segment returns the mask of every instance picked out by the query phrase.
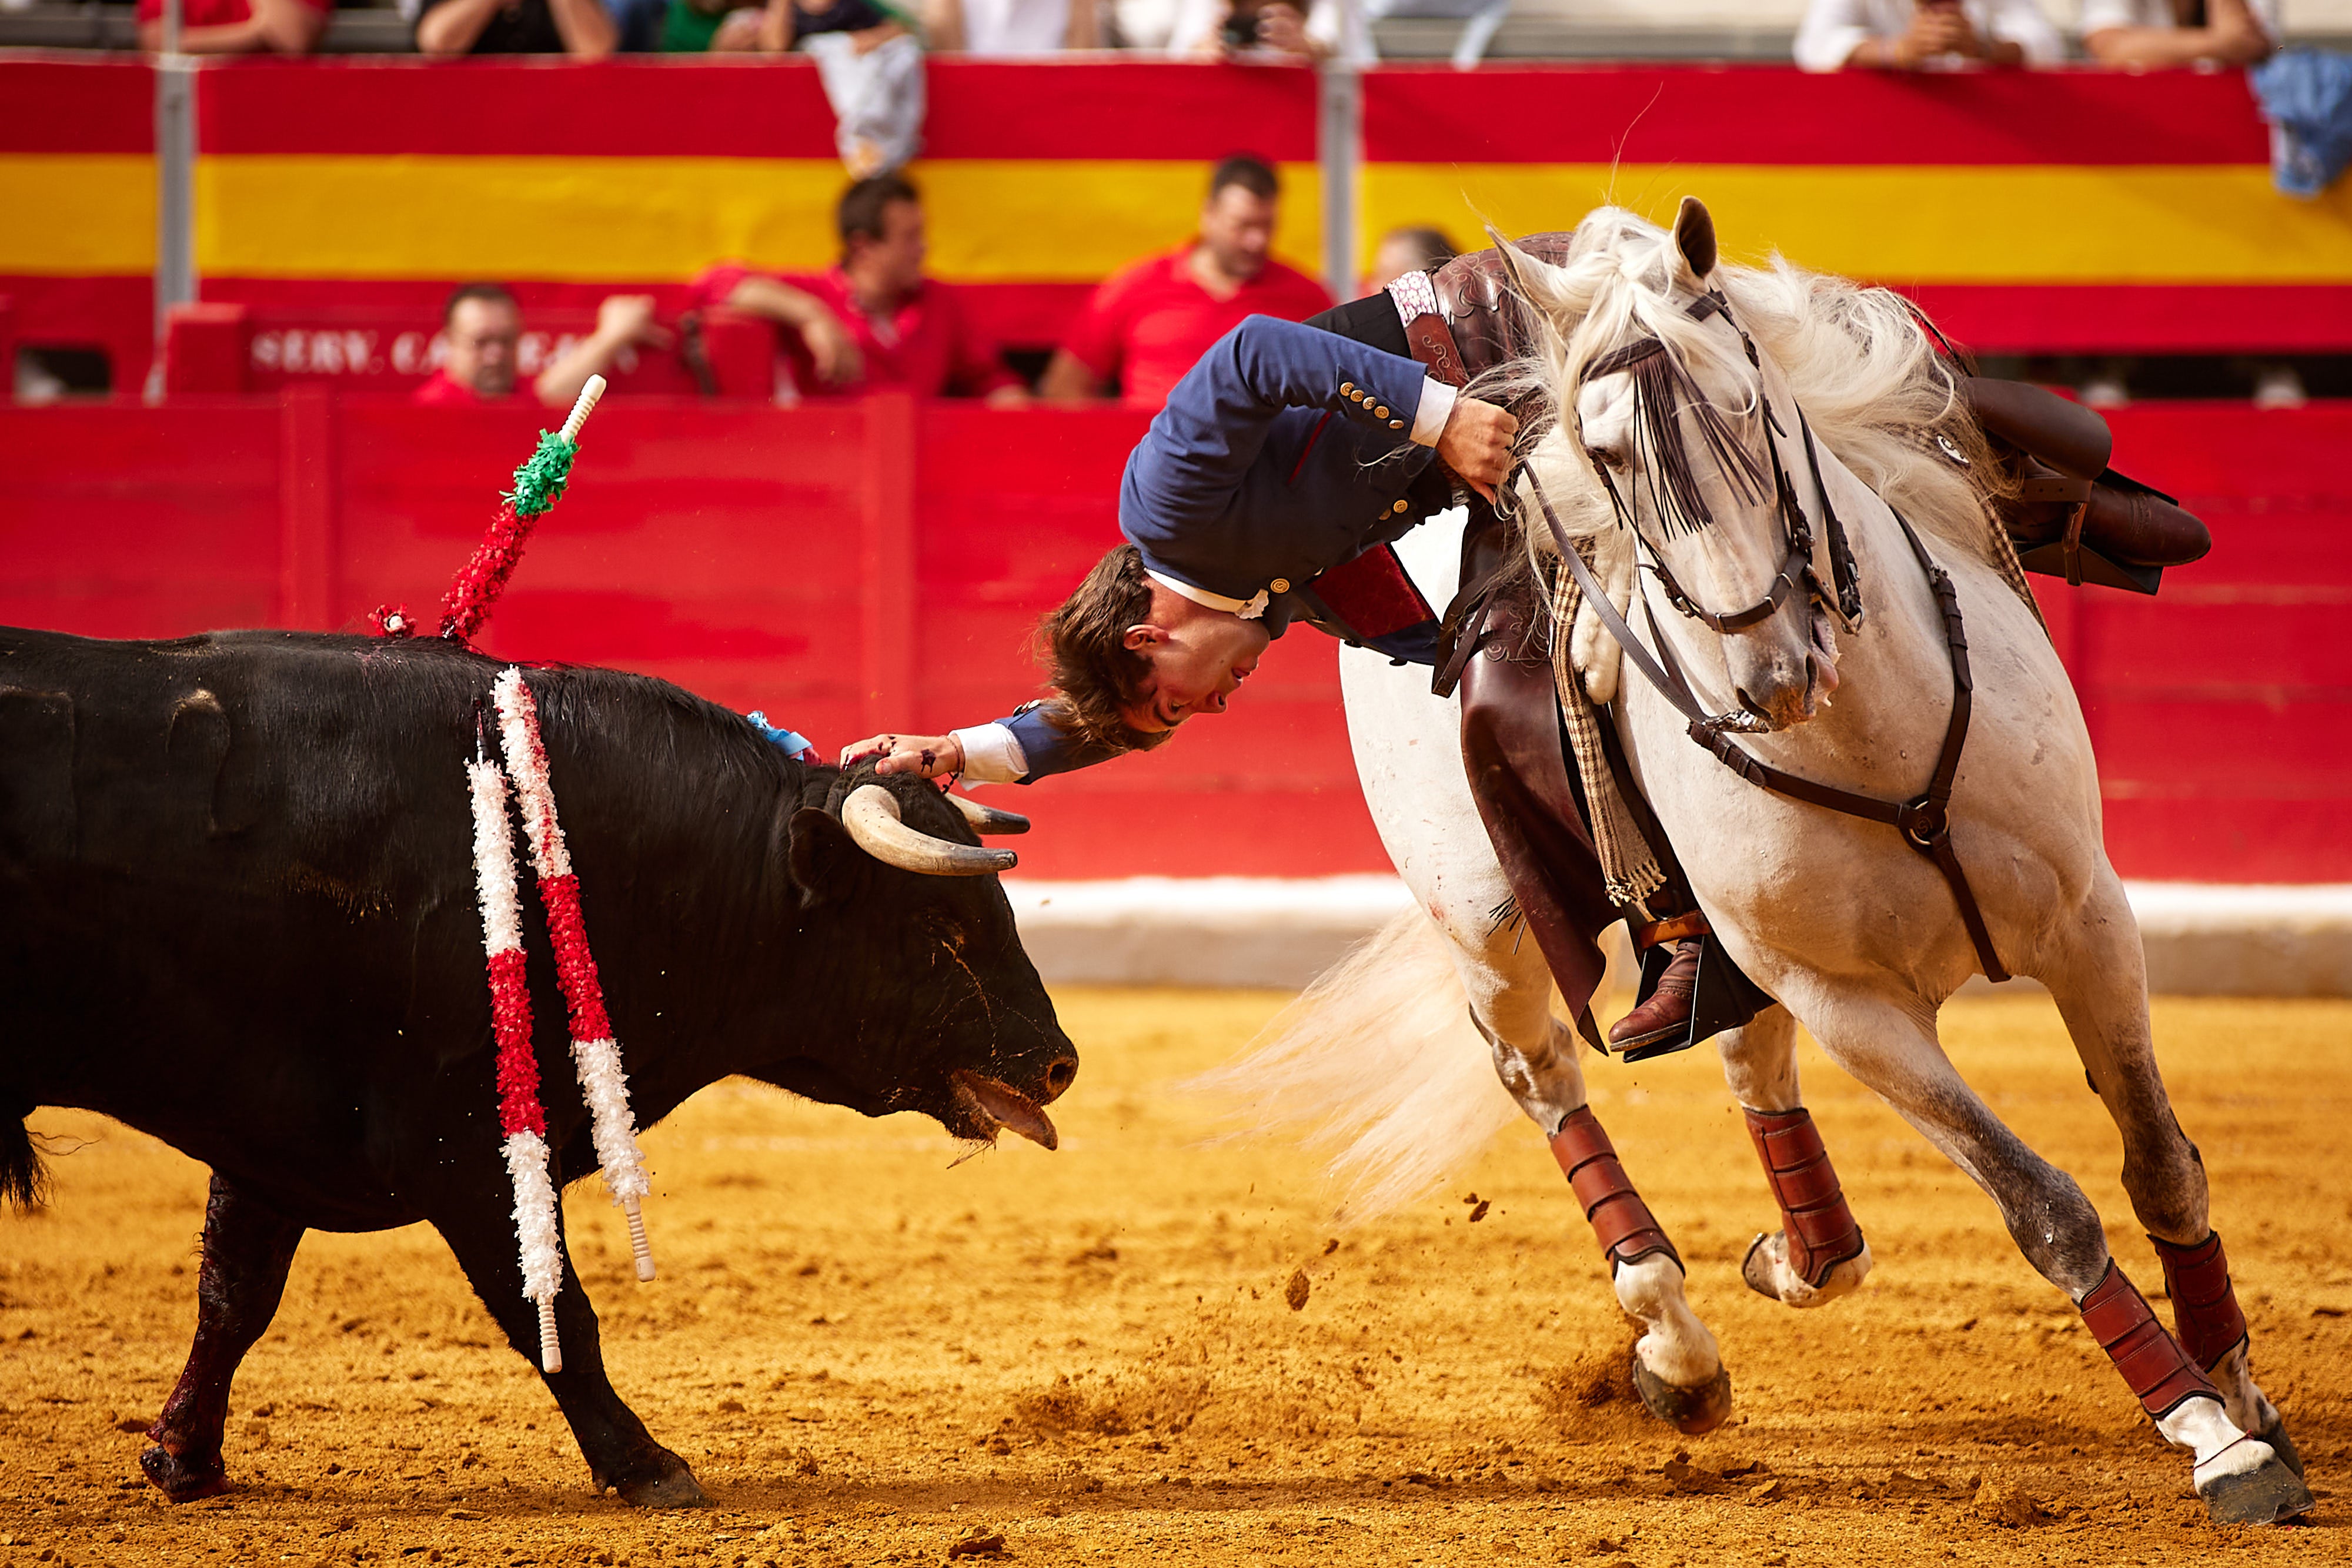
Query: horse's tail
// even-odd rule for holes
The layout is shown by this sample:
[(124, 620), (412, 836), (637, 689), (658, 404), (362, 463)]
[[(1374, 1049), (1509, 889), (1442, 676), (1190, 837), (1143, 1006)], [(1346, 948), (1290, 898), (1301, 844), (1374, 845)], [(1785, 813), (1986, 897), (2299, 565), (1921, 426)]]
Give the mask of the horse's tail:
[(1419, 1199), (1465, 1167), (1519, 1111), (1497, 1078), (1489, 1048), (1474, 1023), (1445, 941), (1424, 911), (1406, 909), (1325, 972), (1236, 1060), (1193, 1081), (1191, 1086), (1234, 1101), (1249, 1131), (1298, 1134), (1309, 1148), (1335, 1150), (1326, 1171), (1345, 1193), (1338, 1218), (1353, 1225)]
[(45, 1200), (47, 1183), (47, 1171), (23, 1119), (31, 1107), (0, 1110), (0, 1204), (26, 1212), (39, 1207)]

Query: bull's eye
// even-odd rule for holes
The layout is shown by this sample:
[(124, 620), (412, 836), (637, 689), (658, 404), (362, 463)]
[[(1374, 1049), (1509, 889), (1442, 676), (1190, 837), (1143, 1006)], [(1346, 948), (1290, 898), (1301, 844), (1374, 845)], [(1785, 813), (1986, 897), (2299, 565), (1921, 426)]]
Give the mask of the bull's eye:
[(969, 934), (958, 922), (936, 914), (927, 916), (925, 924), (931, 936), (954, 955), (961, 956), (968, 945)]

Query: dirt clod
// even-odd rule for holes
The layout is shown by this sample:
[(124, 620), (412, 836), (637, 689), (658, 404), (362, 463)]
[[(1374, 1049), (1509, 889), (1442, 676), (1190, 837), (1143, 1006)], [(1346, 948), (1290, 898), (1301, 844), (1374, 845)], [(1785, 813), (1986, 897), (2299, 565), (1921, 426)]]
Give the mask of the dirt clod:
[(971, 1559), (1001, 1559), (1008, 1556), (1005, 1537), (1000, 1532), (976, 1532), (966, 1536), (950, 1544), (946, 1551), (946, 1560)]
[(1310, 1292), (1310, 1281), (1303, 1268), (1294, 1269), (1284, 1288), (1284, 1299), (1292, 1312), (1301, 1311), (1308, 1302)]

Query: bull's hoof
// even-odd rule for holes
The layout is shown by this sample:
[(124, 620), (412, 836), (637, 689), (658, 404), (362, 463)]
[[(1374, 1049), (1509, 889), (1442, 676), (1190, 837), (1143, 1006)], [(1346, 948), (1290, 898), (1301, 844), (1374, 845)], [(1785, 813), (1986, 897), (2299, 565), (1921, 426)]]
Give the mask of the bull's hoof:
[(669, 1467), (656, 1473), (620, 1480), (614, 1487), (622, 1500), (635, 1506), (656, 1509), (675, 1509), (707, 1505), (709, 1498), (683, 1460), (668, 1455)]
[(2284, 1521), (2309, 1512), (2315, 1505), (2312, 1494), (2293, 1469), (2273, 1453), (2251, 1469), (2215, 1476), (2198, 1483), (2196, 1489), (2214, 1523), (2260, 1525)]
[(1654, 1416), (1669, 1423), (1684, 1435), (1699, 1436), (1719, 1427), (1731, 1413), (1733, 1399), (1727, 1369), (1719, 1366), (1713, 1379), (1694, 1388), (1674, 1385), (1653, 1375), (1636, 1355), (1633, 1362), (1633, 1380), (1644, 1406)]
[(2254, 1434), (2256, 1439), (2271, 1448), (2279, 1459), (2299, 1479), (2305, 1475), (2304, 1463), (2297, 1449), (2284, 1428), (2283, 1416), (2274, 1414), (2274, 1419), (2269, 1427)]
[(224, 1464), (216, 1456), (208, 1461), (175, 1455), (160, 1445), (142, 1452), (140, 1462), (149, 1480), (174, 1503), (184, 1503), (224, 1493), (230, 1489)]

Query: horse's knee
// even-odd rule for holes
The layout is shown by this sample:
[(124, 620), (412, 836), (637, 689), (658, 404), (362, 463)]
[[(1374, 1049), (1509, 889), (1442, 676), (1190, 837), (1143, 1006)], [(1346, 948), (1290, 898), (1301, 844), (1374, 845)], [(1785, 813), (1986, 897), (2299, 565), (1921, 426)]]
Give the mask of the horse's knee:
[(2038, 1271), (2077, 1301), (2098, 1283), (2106, 1268), (2108, 1255), (2102, 1221), (2086, 1197), (2070, 1176), (2043, 1164), (2036, 1180), (2021, 1188), (1998, 1194), (2007, 1227), (2023, 1255)]

